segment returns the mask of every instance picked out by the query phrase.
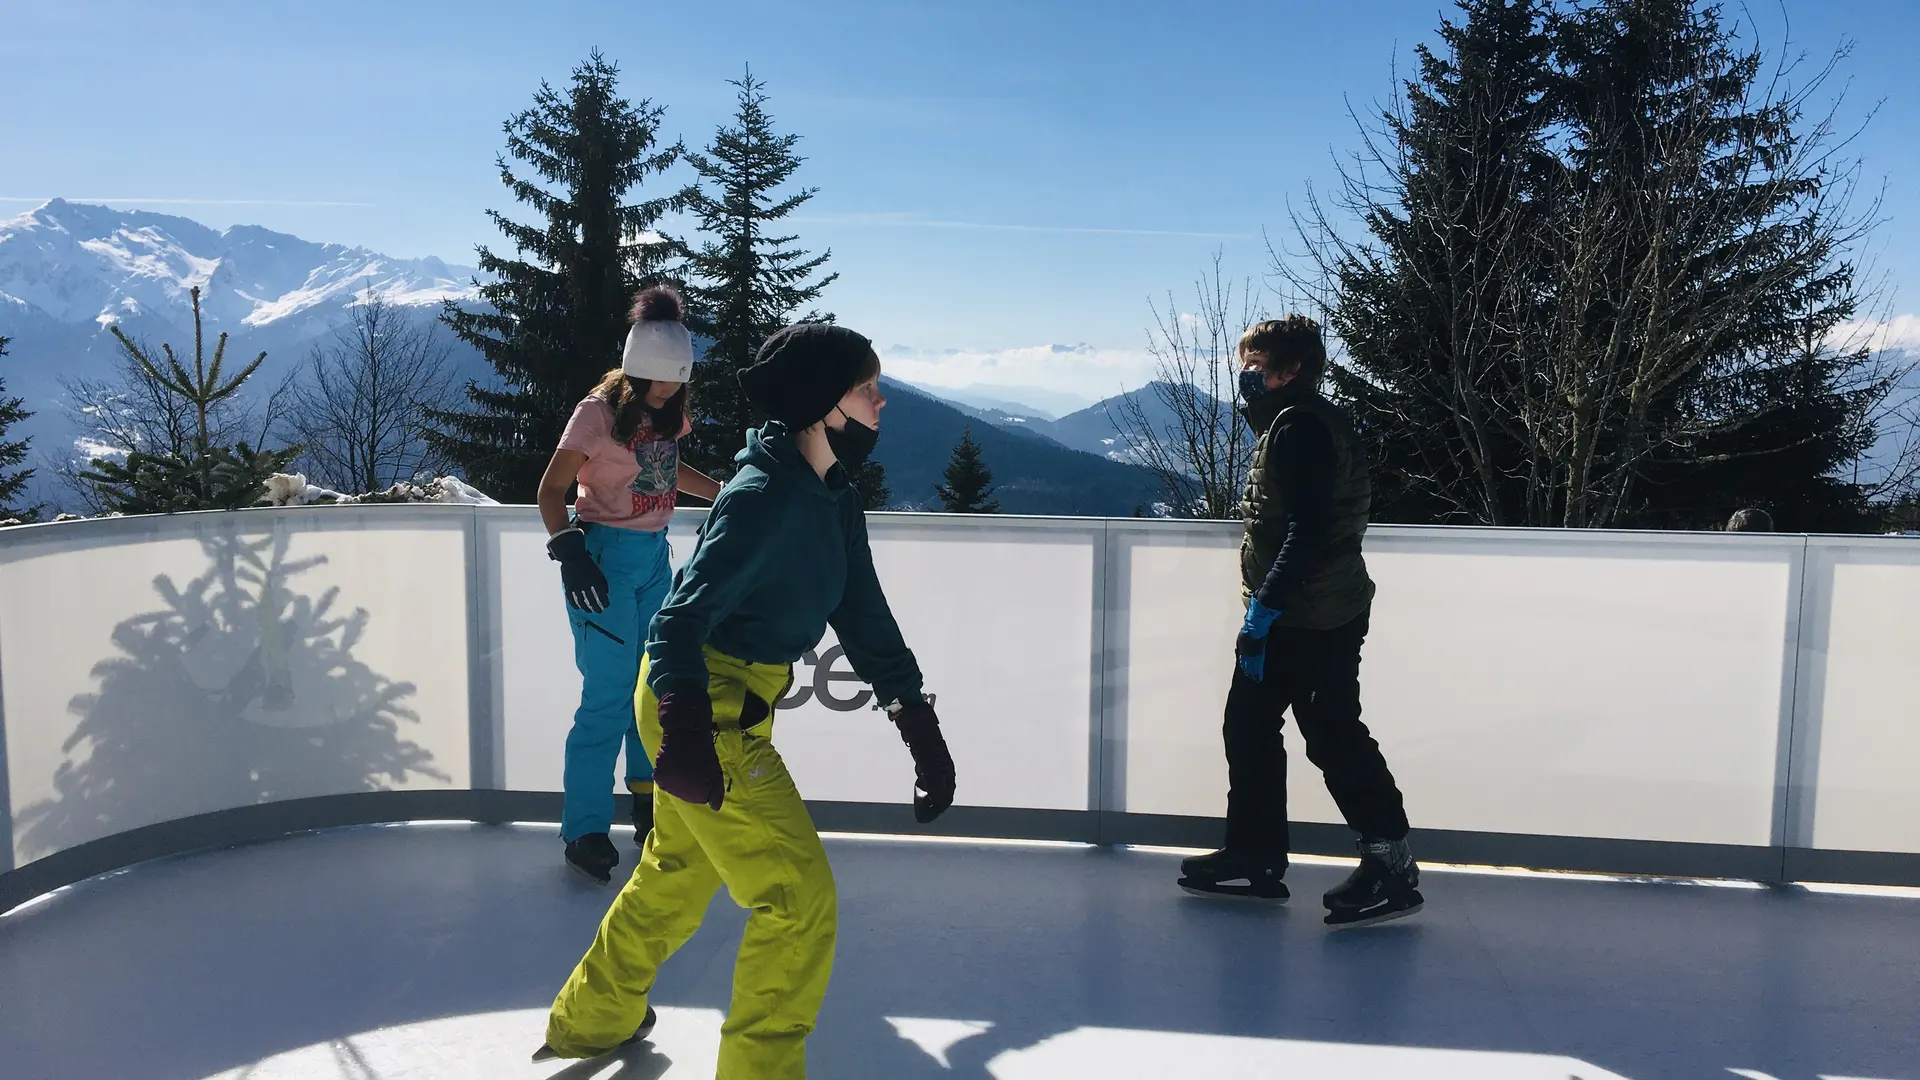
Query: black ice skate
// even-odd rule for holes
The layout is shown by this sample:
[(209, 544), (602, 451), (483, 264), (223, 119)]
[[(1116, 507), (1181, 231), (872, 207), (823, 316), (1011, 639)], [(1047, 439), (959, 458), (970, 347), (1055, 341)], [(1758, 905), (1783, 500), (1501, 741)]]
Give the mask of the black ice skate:
[(565, 861), (575, 870), (600, 885), (610, 884), (612, 871), (620, 863), (619, 855), (607, 833), (590, 833), (568, 843), (565, 849)]
[(1286, 857), (1242, 853), (1224, 849), (1207, 855), (1187, 858), (1181, 864), (1182, 876), (1177, 883), (1181, 888), (1196, 896), (1254, 901), (1278, 904), (1286, 902), (1291, 894), (1282, 880), (1287, 868)]
[(1323, 922), (1334, 929), (1348, 929), (1369, 926), (1405, 917), (1421, 910), (1424, 900), (1418, 889), (1418, 870), (1405, 841), (1363, 840), (1358, 844), (1361, 854), (1360, 863), (1344, 882), (1324, 895), (1323, 902), (1329, 913)]
[[(654, 1009), (649, 1006), (642, 1023), (632, 1036), (610, 1049), (591, 1056), (592, 1058), (605, 1057), (646, 1041), (657, 1022), (657, 1015)], [(556, 1059), (560, 1056), (548, 1045), (544, 1043), (532, 1056), (533, 1063), (540, 1063)]]

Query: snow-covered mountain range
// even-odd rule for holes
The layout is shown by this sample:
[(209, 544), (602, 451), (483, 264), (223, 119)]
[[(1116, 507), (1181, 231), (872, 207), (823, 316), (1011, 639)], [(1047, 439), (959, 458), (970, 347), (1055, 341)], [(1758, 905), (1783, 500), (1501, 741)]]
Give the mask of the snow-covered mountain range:
[(401, 260), (362, 248), (312, 242), (256, 226), (240, 225), (221, 231), (181, 217), (54, 200), (12, 219), (0, 222), (0, 306), (30, 309), (58, 323), (107, 323), (142, 314), (176, 325), (190, 325), (189, 289), (200, 286), (206, 321), (230, 332), (266, 326), (317, 308), (340, 305), (368, 288), (401, 305), (425, 305), (472, 296), (474, 271), (433, 258)]
[[(218, 333), (230, 334), (227, 356), (245, 361), (264, 351), (269, 356), (247, 393), (266, 394), (307, 359), (315, 345), (348, 320), (348, 306), (371, 290), (422, 323), (436, 323), (444, 300), (463, 300), (475, 294), (475, 271), (434, 258), (400, 259), (359, 247), (314, 242), (249, 224), (214, 230), (188, 218), (57, 200), (0, 223), (0, 336), (10, 339), (0, 369), (8, 397), (20, 396), (35, 415), (8, 434), (31, 438), (31, 465), (40, 471), (30, 497), (55, 502), (59, 493), (46, 486), (61, 460), (92, 453), (65, 386), (109, 374), (119, 361), (120, 347), (109, 331), (113, 326), (156, 349), (164, 342), (185, 358), (192, 350), (191, 288), (199, 287), (209, 352)], [(488, 372), (477, 352), (449, 339), (456, 379), (484, 378)]]
[[(187, 218), (53, 200), (26, 214), (0, 222), (0, 337), (11, 338), (0, 368), (8, 397), (20, 396), (35, 415), (7, 435), (30, 438), (38, 482), (27, 498), (61, 508), (62, 492), (52, 482), (60, 464), (98, 452), (66, 388), (76, 380), (98, 379), (114, 370), (121, 352), (112, 327), (155, 348), (165, 342), (184, 358), (192, 352), (190, 289), (199, 286), (209, 351), (218, 332), (229, 333), (228, 357), (244, 363), (263, 351), (269, 357), (245, 393), (264, 396), (307, 360), (315, 346), (349, 318), (348, 307), (370, 289), (425, 323), (437, 323), (442, 301), (474, 298), (474, 270), (435, 259), (398, 259), (362, 248), (314, 242), (252, 225), (215, 230)], [(952, 404), (931, 393), (897, 403), (880, 453), (899, 505), (927, 505), (959, 435), (972, 421), (996, 477), (997, 496), (1009, 512), (1127, 514), (1156, 497), (1152, 477), (1125, 461), (1107, 402), (1061, 417), (993, 398), (989, 409)], [(478, 353), (448, 336), (456, 384), (492, 377)]]

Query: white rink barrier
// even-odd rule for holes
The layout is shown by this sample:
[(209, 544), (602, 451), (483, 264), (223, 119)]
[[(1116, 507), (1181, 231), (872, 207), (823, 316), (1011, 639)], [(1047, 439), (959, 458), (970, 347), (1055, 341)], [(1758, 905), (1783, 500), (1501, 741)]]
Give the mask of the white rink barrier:
[[(0, 529), (0, 910), (104, 866), (277, 829), (405, 817), (551, 814), (578, 683), (559, 582), (530, 507), (329, 506), (102, 520)], [(1387, 751), (1426, 856), (1581, 869), (1920, 884), (1920, 542), (1902, 538), (1374, 527), (1366, 554), (1379, 588), (1362, 669), (1364, 717)], [(1222, 523), (875, 514), (869, 520), (878, 572), (939, 704), (961, 783), (942, 832), (1199, 845), (1216, 840), (1226, 784), (1218, 731), (1239, 615), (1236, 525)], [(802, 662), (776, 722), (776, 740), (823, 827), (909, 829), (910, 759), (830, 636)], [(1339, 850), (1349, 839), (1294, 739), (1293, 815), (1301, 850)], [(701, 512), (681, 512), (670, 532), (676, 562), (688, 553)]]

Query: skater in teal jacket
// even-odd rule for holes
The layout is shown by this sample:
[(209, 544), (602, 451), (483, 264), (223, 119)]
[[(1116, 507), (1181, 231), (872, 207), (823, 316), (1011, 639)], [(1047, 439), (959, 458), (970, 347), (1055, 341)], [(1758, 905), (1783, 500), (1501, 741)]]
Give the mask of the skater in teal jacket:
[(837, 895), (825, 851), (792, 778), (772, 742), (773, 705), (791, 683), (791, 665), (832, 625), (857, 673), (874, 687), (914, 761), (916, 819), (927, 823), (953, 803), (956, 773), (915, 659), (903, 640), (873, 567), (861, 502), (849, 476), (873, 450), (883, 398), (878, 386), (879, 361), (867, 339), (840, 326), (807, 323), (774, 333), (740, 381), (747, 398), (772, 421), (750, 434), (736, 474), (723, 489), (653, 626), (636, 698), (640, 735), (655, 760), (655, 822), (640, 865), (603, 920), (595, 941), (555, 1000), (539, 1059), (594, 1057), (649, 1033), (655, 1016), (648, 1004), (658, 968), (697, 928), (716, 888), (751, 911), (739, 948), (731, 1007), (721, 1033), (719, 1080), (800, 1080), (805, 1074), (805, 1045), (827, 989), (837, 932)]

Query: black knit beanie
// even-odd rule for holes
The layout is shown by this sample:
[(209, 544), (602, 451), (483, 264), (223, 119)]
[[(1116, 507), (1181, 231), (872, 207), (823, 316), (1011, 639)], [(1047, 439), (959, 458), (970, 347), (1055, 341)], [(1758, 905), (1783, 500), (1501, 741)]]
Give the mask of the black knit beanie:
[(770, 418), (797, 432), (825, 419), (841, 399), (854, 385), (873, 348), (868, 338), (842, 326), (820, 323), (804, 323), (788, 326), (769, 335), (756, 354), (755, 363), (738, 374), (739, 385), (749, 402)]

